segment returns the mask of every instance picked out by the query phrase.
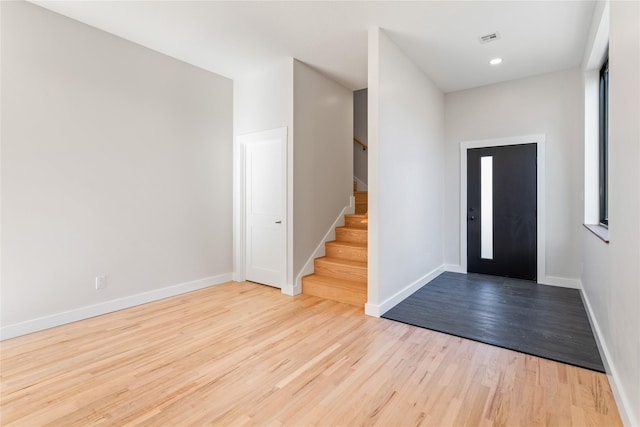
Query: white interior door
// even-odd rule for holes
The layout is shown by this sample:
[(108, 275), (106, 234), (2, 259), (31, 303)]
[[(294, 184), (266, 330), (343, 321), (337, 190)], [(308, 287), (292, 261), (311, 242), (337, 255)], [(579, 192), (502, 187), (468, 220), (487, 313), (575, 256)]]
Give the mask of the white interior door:
[(282, 288), (286, 279), (286, 129), (251, 134), (245, 145), (245, 276), (247, 280)]

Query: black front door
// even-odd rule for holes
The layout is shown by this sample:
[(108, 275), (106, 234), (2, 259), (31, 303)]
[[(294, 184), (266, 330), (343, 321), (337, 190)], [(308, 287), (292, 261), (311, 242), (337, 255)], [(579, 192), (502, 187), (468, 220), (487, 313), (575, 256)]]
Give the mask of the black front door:
[(537, 280), (537, 185), (536, 143), (473, 149), (467, 150), (467, 271), (471, 272), (531, 280)]

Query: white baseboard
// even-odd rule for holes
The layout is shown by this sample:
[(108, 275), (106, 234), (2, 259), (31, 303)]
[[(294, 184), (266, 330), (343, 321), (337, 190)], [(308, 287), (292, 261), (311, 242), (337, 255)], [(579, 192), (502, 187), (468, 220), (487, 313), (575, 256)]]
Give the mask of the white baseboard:
[[(577, 279), (567, 279), (566, 277), (544, 276), (545, 277), (538, 278), (537, 282), (542, 285), (557, 286), (563, 288), (580, 289), (580, 281)], [(445, 264), (442, 266), (444, 269), (444, 271), (449, 271), (453, 273), (458, 273), (467, 274), (467, 270), (463, 269), (461, 265), (457, 264)]]
[(466, 269), (463, 269), (461, 265), (457, 264), (443, 264), (443, 270), (447, 272), (452, 272), (456, 273), (467, 274), (467, 273)]
[(365, 303), (365, 314), (370, 316), (379, 317), (412, 294), (423, 286), (431, 281), (443, 272), (444, 270), (443, 266), (439, 266), (399, 291), (389, 298), (379, 304)]
[(550, 276), (545, 276), (541, 278), (538, 278), (537, 282), (541, 284), (560, 287), (575, 289), (581, 289), (580, 283), (578, 279), (574, 279), (558, 277)]
[(629, 398), (621, 386), (620, 378), (616, 368), (611, 362), (612, 361), (611, 354), (605, 341), (601, 338), (603, 335), (601, 329), (592, 309), (590, 302), (586, 294), (584, 293), (582, 283), (578, 281), (581, 296), (586, 309), (587, 314), (593, 330), (596, 343), (598, 347), (605, 369), (622, 421), (625, 426), (640, 426), (640, 420), (636, 419), (633, 411), (633, 407)]
[[(574, 279), (551, 276), (545, 276), (538, 279), (536, 283), (547, 285), (567, 288), (576, 289), (581, 289), (580, 283), (578, 279)], [(443, 267), (444, 271), (458, 273), (467, 274), (467, 270), (463, 269), (461, 265), (455, 264), (444, 264)]]
[(314, 272), (314, 260), (317, 258), (325, 255), (325, 243), (328, 241), (335, 240), (335, 228), (344, 225), (344, 214), (354, 213), (355, 204), (352, 202), (356, 199), (351, 195), (349, 206), (345, 206), (332, 224), (329, 229), (312, 254), (308, 259), (302, 269), (296, 277), (294, 287), (288, 286), (282, 289), (282, 293), (288, 295), (297, 295), (301, 293), (302, 283), (301, 281), (303, 276), (315, 273)]
[(368, 185), (361, 180), (355, 176), (353, 178), (354, 180), (357, 184), (357, 191), (368, 191)]
[(230, 272), (193, 281), (170, 286), (146, 292), (86, 306), (9, 325), (0, 328), (0, 340), (3, 340), (54, 327), (73, 322), (97, 316), (177, 295), (231, 281), (233, 276)]

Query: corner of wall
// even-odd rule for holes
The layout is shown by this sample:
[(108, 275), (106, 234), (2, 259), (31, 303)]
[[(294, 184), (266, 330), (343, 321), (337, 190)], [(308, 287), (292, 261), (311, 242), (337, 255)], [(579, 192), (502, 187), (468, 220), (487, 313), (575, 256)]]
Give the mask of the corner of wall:
[(457, 273), (463, 274), (467, 274), (466, 268), (459, 264), (443, 264), (443, 271)]
[(385, 313), (408, 297), (440, 275), (445, 269), (443, 265), (441, 265), (398, 291), (390, 297), (383, 301), (377, 304), (367, 302), (365, 305), (365, 314), (374, 317), (380, 317)]
[(295, 181), (292, 204), (294, 210), (292, 284), (294, 293), (299, 287), (299, 276), (301, 272), (308, 271), (309, 260), (317, 250), (317, 243), (325, 235), (327, 227), (334, 222), (335, 215), (343, 209), (352, 192), (353, 182), (353, 152), (351, 143), (353, 136), (353, 95), (351, 91), (314, 68), (295, 59), (294, 66), (294, 156), (293, 181)]
[(624, 390), (620, 376), (614, 364), (610, 363), (613, 359), (610, 351), (604, 339), (604, 335), (591, 304), (588, 295), (584, 292), (582, 283), (579, 279), (578, 288), (580, 291), (580, 295), (586, 310), (588, 319), (594, 333), (594, 337), (605, 369), (609, 384), (612, 390), (615, 400), (618, 404), (618, 410), (625, 426), (638, 426), (640, 421), (635, 419), (629, 408), (636, 407), (631, 402)]
[(380, 31), (379, 27), (369, 28), (368, 35), (368, 100), (367, 111), (368, 121), (367, 125), (368, 141), (368, 176), (367, 183), (369, 187), (368, 192), (368, 286), (368, 301), (365, 305), (365, 314), (378, 317), (377, 311), (375, 307), (378, 301), (379, 272), (378, 261), (379, 257), (378, 202), (379, 144), (378, 114), (379, 108), (379, 68)]

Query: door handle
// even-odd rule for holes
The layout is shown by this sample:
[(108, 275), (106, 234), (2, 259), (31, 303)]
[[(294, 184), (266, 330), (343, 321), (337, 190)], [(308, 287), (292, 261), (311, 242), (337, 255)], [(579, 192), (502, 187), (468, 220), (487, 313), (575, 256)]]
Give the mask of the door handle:
[(283, 221), (277, 221), (274, 223), (279, 224), (283, 223), (281, 222)]

